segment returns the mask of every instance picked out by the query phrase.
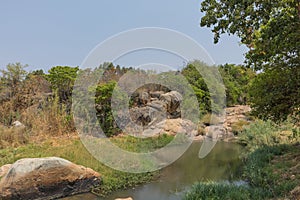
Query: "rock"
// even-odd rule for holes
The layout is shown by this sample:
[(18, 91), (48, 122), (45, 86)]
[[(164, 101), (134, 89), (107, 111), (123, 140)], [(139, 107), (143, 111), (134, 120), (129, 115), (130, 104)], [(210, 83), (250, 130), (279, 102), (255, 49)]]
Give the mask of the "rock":
[(143, 126), (144, 126), (148, 125), (151, 121), (152, 120), (150, 114), (150, 107), (135, 107), (129, 110), (130, 114), (130, 115), (132, 122), (133, 122), (138, 125)]
[(0, 178), (7, 174), (7, 173), (11, 166), (11, 164), (5, 164), (7, 165), (2, 165), (4, 166), (0, 167)]
[(205, 135), (208, 137), (215, 139), (219, 138), (223, 140), (230, 141), (230, 138), (234, 138), (234, 132), (233, 128), (237, 129), (236, 128), (236, 126), (239, 125), (238, 129), (239, 128), (249, 123), (247, 118), (246, 113), (251, 111), (251, 110), (250, 106), (244, 105), (237, 105), (233, 107), (229, 107), (225, 109), (226, 113), (226, 115), (224, 120), (216, 116), (211, 119), (211, 121), (216, 121), (221, 123), (215, 123), (213, 122), (208, 124), (206, 123), (207, 126), (204, 129)]
[(223, 137), (226, 133), (226, 132), (225, 128), (221, 125), (210, 125), (212, 126), (208, 126), (205, 128), (206, 136), (213, 139), (217, 139)]
[(15, 121), (12, 123), (13, 127), (20, 128), (25, 128), (25, 124), (24, 126), (20, 121)]
[(0, 182), (0, 199), (4, 200), (7, 199), (53, 199), (76, 194), (90, 191), (94, 187), (100, 184), (101, 180), (99, 173), (96, 172), (89, 168), (77, 165), (65, 159), (54, 157), (50, 157), (48, 158), (27, 158), (19, 160), (10, 166), (2, 166), (3, 172), (6, 171)]
[(164, 91), (152, 91), (154, 92), (150, 92), (150, 96), (153, 98), (155, 98), (159, 99), (161, 95), (165, 93)]
[(139, 99), (137, 100), (139, 100), (139, 104), (143, 105), (147, 104), (150, 100), (150, 96), (149, 93), (145, 92), (141, 92), (139, 95)]
[(298, 186), (294, 188), (290, 193), (293, 197), (293, 199), (300, 199), (300, 186)]
[(167, 119), (160, 122), (154, 125), (143, 131), (143, 136), (147, 136), (148, 137), (152, 136), (156, 136), (160, 134), (176, 135), (178, 133), (185, 134), (191, 136), (196, 136), (197, 134), (197, 126), (192, 122), (188, 120), (179, 118), (177, 119)]
[(117, 198), (114, 200), (133, 200), (133, 198), (129, 197), (127, 198)]
[(183, 99), (182, 95), (178, 92), (176, 91), (172, 91), (161, 95), (159, 99), (161, 101), (166, 103), (166, 109), (169, 114), (169, 118), (179, 118), (181, 114), (180, 109), (180, 105)]

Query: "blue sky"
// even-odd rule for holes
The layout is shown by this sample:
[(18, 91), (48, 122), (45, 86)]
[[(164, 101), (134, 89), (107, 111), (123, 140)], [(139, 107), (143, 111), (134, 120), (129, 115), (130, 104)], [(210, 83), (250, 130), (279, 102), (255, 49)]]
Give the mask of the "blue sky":
[[(159, 27), (172, 29), (183, 33), (191, 37), (204, 47), (214, 60), (216, 64), (233, 63), (239, 64), (243, 62), (243, 55), (247, 50), (245, 46), (240, 46), (238, 38), (231, 36), (222, 36), (221, 40), (219, 44), (213, 44), (213, 35), (208, 28), (200, 28), (199, 24), (202, 13), (200, 13), (200, 1), (191, 0), (187, 1), (179, 0), (91, 0), (84, 1), (74, 0), (28, 0), (24, 1), (8, 0), (2, 0), (0, 3), (0, 69), (4, 68), (9, 63), (19, 62), (30, 65), (29, 70), (38, 69), (42, 69), (47, 70), (52, 67), (58, 65), (79, 66), (92, 49), (98, 44), (111, 36), (130, 29), (145, 27)], [(129, 60), (134, 60), (134, 57), (127, 57), (131, 59), (120, 60), (120, 65), (128, 65), (132, 64)]]

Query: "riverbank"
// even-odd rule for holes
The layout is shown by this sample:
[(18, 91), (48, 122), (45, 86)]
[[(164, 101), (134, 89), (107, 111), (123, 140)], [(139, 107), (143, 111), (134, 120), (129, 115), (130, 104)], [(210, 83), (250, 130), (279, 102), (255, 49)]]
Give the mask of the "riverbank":
[(216, 182), (204, 183), (203, 182), (195, 184), (191, 190), (185, 194), (185, 200), (202, 199), (256, 199), (290, 199), (292, 200), (300, 198), (300, 167), (299, 163), (300, 159), (300, 137), (299, 127), (295, 126), (289, 122), (285, 122), (278, 125), (270, 121), (255, 121), (238, 134), (240, 143), (244, 145), (248, 152), (244, 156), (244, 166), (242, 169), (242, 176), (243, 180), (247, 181), (247, 185), (230, 185)]
[(112, 192), (111, 194), (104, 198), (98, 198), (90, 194), (83, 194), (65, 198), (67, 200), (89, 199), (90, 200), (111, 200), (121, 198), (130, 197), (135, 200), (151, 200), (155, 199), (172, 200), (180, 200), (184, 197), (184, 193), (197, 181), (205, 181), (209, 180), (216, 181), (232, 182), (239, 183), (239, 170), (241, 166), (241, 161), (239, 157), (242, 153), (243, 149), (240, 145), (234, 143), (230, 143), (219, 141), (210, 153), (204, 158), (200, 159), (198, 158), (199, 150), (203, 143), (199, 141), (194, 141), (185, 153), (177, 160), (173, 163), (159, 171), (159, 177), (156, 179), (150, 182), (126, 189)]
[[(24, 158), (36, 158), (56, 156), (69, 160), (76, 164), (91, 168), (97, 172), (101, 173), (102, 178), (102, 184), (98, 187), (93, 189), (92, 192), (100, 196), (105, 196), (113, 191), (130, 187), (156, 179), (159, 174), (158, 172), (135, 174), (127, 173), (114, 170), (104, 165), (94, 158), (86, 149), (81, 142), (78, 136), (69, 137), (65, 136), (48, 138), (42, 142), (35, 142), (20, 146), (16, 148), (12, 147), (8, 147), (0, 150), (0, 166), (10, 163), (13, 163), (18, 160)], [(128, 136), (112, 138), (112, 141), (117, 145), (127, 150), (135, 152), (148, 151), (164, 146), (172, 140), (171, 136), (164, 135), (154, 138), (148, 138), (143, 140)]]

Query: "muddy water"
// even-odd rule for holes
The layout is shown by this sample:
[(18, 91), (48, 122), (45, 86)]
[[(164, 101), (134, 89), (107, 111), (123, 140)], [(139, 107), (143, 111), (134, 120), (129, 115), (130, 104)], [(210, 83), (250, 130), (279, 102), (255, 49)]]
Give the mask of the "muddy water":
[(151, 200), (155, 199), (162, 200), (177, 200), (182, 199), (184, 192), (190, 188), (196, 181), (227, 181), (239, 183), (238, 181), (239, 169), (242, 162), (238, 159), (243, 149), (239, 145), (232, 143), (218, 142), (209, 155), (202, 159), (198, 159), (198, 153), (201, 146), (201, 142), (194, 142), (188, 150), (184, 153), (182, 157), (172, 164), (161, 171), (161, 176), (158, 180), (137, 187), (115, 192), (106, 198), (100, 198), (90, 194), (84, 194), (75, 196), (67, 199), (70, 200), (84, 199), (95, 200), (109, 200), (117, 198), (131, 197), (135, 200)]

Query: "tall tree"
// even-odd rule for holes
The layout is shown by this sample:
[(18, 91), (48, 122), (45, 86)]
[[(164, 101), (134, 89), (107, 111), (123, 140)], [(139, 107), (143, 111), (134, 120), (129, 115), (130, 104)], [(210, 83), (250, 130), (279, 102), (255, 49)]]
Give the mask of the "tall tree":
[[(300, 109), (300, 91), (299, 87), (300, 69), (300, 0), (229, 0), (204, 0), (201, 4), (201, 11), (205, 13), (201, 20), (201, 26), (211, 27), (214, 34), (214, 43), (218, 42), (221, 34), (225, 33), (237, 35), (241, 39), (241, 43), (245, 44), (250, 49), (246, 54), (246, 61), (247, 65), (252, 67), (256, 70), (261, 70), (262, 73), (254, 80), (252, 91), (257, 90), (256, 92), (252, 92), (253, 107), (260, 116), (266, 116), (277, 120), (285, 118), (291, 111)], [(266, 113), (261, 115), (264, 111)]]
[(8, 64), (4, 70), (0, 70), (0, 72), (2, 75), (0, 78), (0, 91), (3, 90), (8, 90), (9, 92), (9, 97), (12, 97), (16, 92), (19, 86), (25, 78), (27, 73), (24, 69), (28, 66), (27, 65), (23, 65), (20, 63), (16, 63), (14, 64)]
[(201, 20), (201, 26), (212, 27), (212, 31), (214, 34), (214, 42), (216, 43), (220, 40), (220, 35), (224, 33), (235, 34), (240, 38), (242, 43), (246, 45), (249, 49), (246, 55), (247, 63), (257, 69), (278, 67), (277, 65), (295, 68), (299, 67), (300, 39), (300, 0), (241, 0), (204, 0), (201, 4), (201, 11), (205, 13)]
[(69, 103), (72, 93), (72, 91), (79, 67), (59, 66), (58, 66), (51, 68), (48, 72), (50, 73), (46, 75), (47, 80), (51, 83), (51, 85), (52, 89), (58, 93), (60, 101), (64, 103)]

